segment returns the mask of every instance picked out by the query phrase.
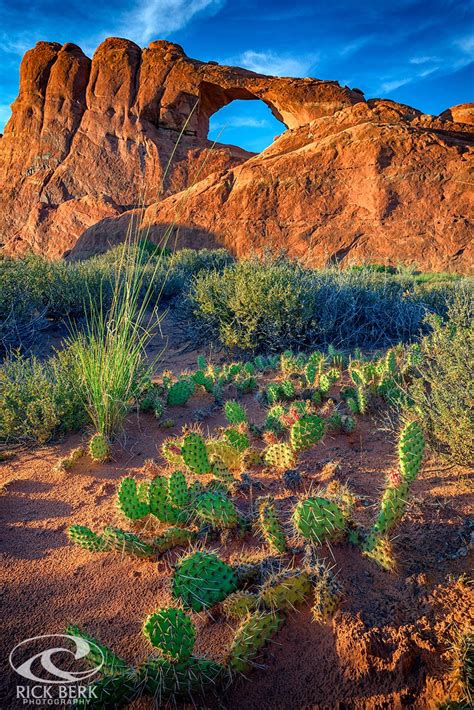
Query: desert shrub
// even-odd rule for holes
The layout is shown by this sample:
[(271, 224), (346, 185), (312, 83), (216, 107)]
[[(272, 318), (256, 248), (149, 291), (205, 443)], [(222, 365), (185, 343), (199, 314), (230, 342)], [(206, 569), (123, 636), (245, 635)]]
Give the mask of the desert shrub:
[(313, 270), (284, 258), (257, 258), (226, 266), (220, 271), (201, 271), (192, 281), (186, 297), (180, 305), (182, 317), (189, 323), (198, 339), (218, 340), (225, 347), (247, 350), (280, 350), (287, 347), (298, 348), (324, 346), (331, 343), (338, 347), (374, 349), (412, 340), (430, 328), (423, 319), (430, 311), (444, 316), (455, 287), (451, 285), (417, 284), (414, 277), (364, 269), (342, 271), (335, 269)]
[(56, 354), (44, 363), (33, 357), (28, 358), (21, 355), (15, 355), (6, 359), (0, 367), (0, 441), (9, 442), (29, 441), (43, 443), (58, 434), (79, 429), (88, 418), (83, 403), (80, 374), (77, 370), (76, 361), (73, 354), (67, 349)]
[(38, 332), (52, 319), (79, 319), (89, 315), (91, 304), (100, 302), (104, 309), (110, 308), (117, 280), (124, 277), (118, 265), (123, 264), (126, 248), (126, 258), (129, 263), (137, 260), (143, 270), (141, 288), (141, 297), (151, 290), (155, 302), (161, 297), (170, 299), (180, 294), (188, 285), (194, 275), (203, 269), (221, 269), (232, 261), (231, 255), (225, 250), (198, 250), (184, 249), (172, 254), (170, 250), (147, 242), (140, 243), (138, 247), (130, 244), (118, 246), (103, 254), (81, 262), (52, 261), (40, 256), (30, 255), (20, 259), (0, 258), (0, 351), (13, 350), (20, 346), (28, 346)]
[(467, 466), (474, 466), (474, 304), (472, 292), (460, 288), (448, 310), (447, 318), (444, 322), (439, 316), (431, 315), (427, 319), (432, 331), (420, 341), (422, 360), (415, 368), (413, 382), (409, 388), (409, 392), (429, 438), (432, 448), (452, 462)]

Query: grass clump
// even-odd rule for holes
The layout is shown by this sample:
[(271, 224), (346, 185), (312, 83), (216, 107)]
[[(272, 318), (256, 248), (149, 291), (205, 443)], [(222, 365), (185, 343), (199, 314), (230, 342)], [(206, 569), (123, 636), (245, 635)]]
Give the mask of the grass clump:
[(427, 319), (431, 329), (430, 334), (423, 338), (420, 343), (421, 356), (418, 363), (414, 368), (414, 378), (409, 388), (409, 393), (415, 405), (417, 413), (428, 436), (431, 447), (451, 462), (467, 466), (474, 466), (474, 303), (471, 292), (462, 288), (457, 294), (448, 310), (448, 318), (444, 321), (440, 318), (432, 315)]
[(0, 367), (0, 441), (8, 443), (13, 442), (25, 442), (44, 443), (59, 434), (78, 429), (87, 422), (87, 414), (83, 404), (83, 395), (76, 361), (70, 350), (63, 350), (43, 363), (34, 357), (27, 358), (21, 355), (7, 358)]

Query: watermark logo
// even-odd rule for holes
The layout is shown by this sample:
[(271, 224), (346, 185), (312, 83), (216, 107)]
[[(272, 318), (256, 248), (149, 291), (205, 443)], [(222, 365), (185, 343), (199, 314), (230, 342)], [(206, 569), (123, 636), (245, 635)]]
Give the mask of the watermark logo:
[[(74, 699), (94, 697), (92, 686), (81, 686), (81, 682), (87, 681), (99, 672), (104, 662), (104, 656), (101, 648), (93, 642), (80, 637), (66, 634), (51, 634), (29, 638), (22, 641), (13, 648), (9, 657), (10, 665), (14, 671), (25, 679), (39, 685), (17, 685), (17, 699), (22, 699), (24, 704), (37, 704), (39, 700), (45, 705), (70, 704)], [(92, 652), (96, 661), (92, 667), (84, 670), (83, 660)]]

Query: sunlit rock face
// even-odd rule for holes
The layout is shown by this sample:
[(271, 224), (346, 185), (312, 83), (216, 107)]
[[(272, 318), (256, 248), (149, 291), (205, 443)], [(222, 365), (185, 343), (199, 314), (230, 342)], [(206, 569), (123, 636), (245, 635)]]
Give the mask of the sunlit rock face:
[[(125, 39), (109, 38), (98, 47), (91, 61), (76, 45), (40, 42), (22, 58), (19, 94), (0, 142), (0, 234), (6, 253), (17, 254), (32, 251), (54, 257), (81, 258), (104, 250), (124, 239), (132, 215), (158, 240), (172, 225), (178, 246), (224, 246), (241, 256), (269, 246), (283, 248), (315, 265), (331, 262), (415, 262), (420, 268), (467, 270), (472, 265), (471, 176), (473, 146), (472, 105), (453, 106), (438, 117), (424, 115), (411, 107), (381, 99), (365, 100), (362, 93), (331, 81), (268, 77), (247, 70), (189, 59), (179, 45), (157, 40), (144, 49)], [(207, 138), (210, 116), (235, 99), (261, 99), (288, 129), (263, 153), (255, 155), (234, 146), (214, 144)]]

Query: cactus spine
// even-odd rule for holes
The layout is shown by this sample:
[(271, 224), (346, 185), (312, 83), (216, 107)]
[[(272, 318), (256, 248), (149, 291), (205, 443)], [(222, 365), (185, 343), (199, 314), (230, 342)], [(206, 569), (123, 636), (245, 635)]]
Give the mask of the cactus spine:
[(277, 516), (274, 499), (270, 497), (261, 499), (258, 503), (258, 517), (260, 529), (271, 550), (281, 554), (285, 552), (287, 547), (285, 535), (283, 529)]

